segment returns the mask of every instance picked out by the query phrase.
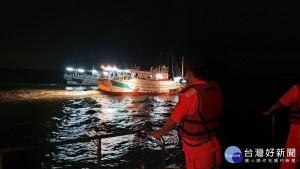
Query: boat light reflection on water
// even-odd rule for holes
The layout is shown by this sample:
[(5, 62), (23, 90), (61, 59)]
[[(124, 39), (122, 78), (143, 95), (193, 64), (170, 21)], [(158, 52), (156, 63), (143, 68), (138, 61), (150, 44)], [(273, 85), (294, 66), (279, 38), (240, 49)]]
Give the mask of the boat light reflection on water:
[[(84, 91), (68, 91), (61, 89), (20, 89), (16, 90), (4, 91), (0, 93), (1, 101), (10, 101), (14, 104), (2, 104), (13, 107), (16, 105), (25, 105), (26, 109), (17, 109), (18, 113), (11, 113), (14, 109), (11, 110), (7, 108), (7, 114), (30, 117), (34, 114), (35, 119), (29, 119), (30, 121), (35, 120), (42, 123), (39, 125), (34, 125), (30, 128), (22, 126), (21, 123), (7, 124), (17, 126), (19, 132), (18, 137), (27, 138), (29, 134), (21, 135), (23, 130), (35, 130), (39, 128), (44, 131), (43, 135), (35, 135), (31, 138), (45, 138), (50, 142), (58, 142), (72, 139), (76, 139), (104, 134), (111, 134), (124, 131), (149, 130), (159, 129), (170, 115), (179, 98), (172, 95), (148, 96), (115, 96), (104, 94), (96, 90)], [(130, 135), (103, 139), (101, 147), (102, 149), (102, 168), (133, 168), (143, 163), (154, 167), (160, 164), (160, 144), (155, 139), (148, 135), (143, 137), (134, 134)], [(96, 142), (92, 142), (68, 144), (56, 147), (49, 152), (45, 152), (45, 158), (42, 163), (43, 168), (80, 168), (90, 166), (95, 169), (97, 159)], [(167, 161), (174, 162), (179, 149), (175, 148), (178, 144), (177, 131), (172, 131), (165, 136)]]
[(0, 94), (0, 102), (8, 102), (19, 101), (40, 100), (63, 99), (71, 98), (86, 97), (98, 96), (99, 95), (99, 91), (95, 90), (87, 90), (86, 92), (84, 87), (75, 88), (73, 87), (67, 87), (66, 90), (49, 90), (35, 89), (37, 90), (29, 89), (23, 89), (7, 91), (1, 91)]
[[(150, 130), (159, 128), (170, 114), (172, 109), (177, 101), (177, 97), (168, 95), (154, 96), (114, 96), (103, 94), (100, 92), (98, 96), (88, 98), (78, 98), (72, 99), (64, 103), (61, 110), (61, 114), (57, 117), (52, 125), (57, 126), (56, 130), (48, 137), (52, 140), (56, 142), (84, 137), (91, 137), (103, 134), (111, 134), (124, 131), (134, 131), (142, 129)], [(119, 168), (125, 165), (125, 168), (133, 168), (143, 163), (149, 163), (154, 166), (160, 164), (160, 160), (159, 156), (161, 148), (159, 143), (153, 137), (149, 136), (141, 137), (135, 134), (102, 139), (101, 150), (102, 157), (101, 162), (103, 168)], [(95, 164), (97, 155), (96, 152), (97, 143), (92, 141), (87, 143), (78, 143), (70, 145), (65, 145), (58, 147), (56, 153), (46, 154), (49, 161), (45, 162), (45, 166), (62, 167), (76, 163)], [(175, 157), (178, 152), (177, 146), (178, 140), (176, 131), (172, 131), (165, 136), (167, 154), (171, 162), (174, 162)]]

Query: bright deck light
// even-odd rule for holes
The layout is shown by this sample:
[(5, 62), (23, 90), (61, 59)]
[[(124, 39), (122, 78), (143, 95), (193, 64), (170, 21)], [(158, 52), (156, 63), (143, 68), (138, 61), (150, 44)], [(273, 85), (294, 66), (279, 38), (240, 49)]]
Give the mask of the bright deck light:
[(182, 79), (181, 82), (182, 83), (187, 83), (187, 80), (186, 79)]
[(86, 71), (82, 69), (78, 69), (78, 72), (83, 73)]
[(75, 69), (68, 67), (65, 69), (68, 71), (73, 71)]
[(179, 82), (182, 77), (174, 77), (174, 81)]
[(163, 78), (162, 74), (156, 74), (156, 78), (159, 79), (163, 79)]

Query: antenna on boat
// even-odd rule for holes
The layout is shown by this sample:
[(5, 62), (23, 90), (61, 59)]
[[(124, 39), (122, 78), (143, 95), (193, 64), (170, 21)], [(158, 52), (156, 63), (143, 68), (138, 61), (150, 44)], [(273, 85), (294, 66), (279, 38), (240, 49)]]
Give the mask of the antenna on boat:
[(128, 69), (127, 65), (126, 64), (122, 58), (123, 65), (124, 64), (126, 69)]

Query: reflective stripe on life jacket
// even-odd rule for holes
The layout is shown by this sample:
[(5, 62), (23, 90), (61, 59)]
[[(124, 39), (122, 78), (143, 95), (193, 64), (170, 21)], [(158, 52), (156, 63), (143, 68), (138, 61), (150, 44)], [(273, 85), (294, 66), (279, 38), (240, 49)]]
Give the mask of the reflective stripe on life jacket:
[(207, 84), (197, 84), (191, 87), (197, 91), (198, 99), (198, 110), (191, 114), (186, 116), (182, 121), (179, 126), (179, 130), (181, 137), (186, 138), (193, 141), (201, 141), (209, 139), (213, 136), (215, 136), (220, 129), (220, 116), (222, 112), (223, 97), (218, 83), (214, 82), (211, 82)]

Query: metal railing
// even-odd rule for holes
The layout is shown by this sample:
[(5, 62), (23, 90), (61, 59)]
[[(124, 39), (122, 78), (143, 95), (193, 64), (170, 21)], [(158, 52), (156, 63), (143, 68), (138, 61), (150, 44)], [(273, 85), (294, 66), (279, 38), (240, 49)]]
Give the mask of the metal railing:
[[(275, 126), (276, 128), (275, 124), (276, 126), (276, 122), (275, 119), (276, 121), (275, 115), (272, 115), (272, 129), (271, 144), (272, 148), (275, 148)], [(274, 169), (275, 165), (274, 167), (274, 156), (272, 156), (272, 162), (271, 167)]]
[[(84, 138), (69, 140), (64, 141), (60, 142), (56, 142), (49, 144), (40, 145), (21, 147), (16, 147), (10, 148), (0, 149), (0, 169), (4, 169), (3, 166), (3, 157), (4, 153), (11, 152), (26, 150), (30, 149), (41, 148), (56, 146), (62, 145), (76, 143), (81, 142), (89, 142), (93, 140), (97, 140), (98, 141), (97, 144), (97, 169), (101, 169), (101, 140), (107, 138), (122, 136), (127, 135), (140, 133), (143, 134), (150, 134), (150, 132), (143, 130), (139, 130), (135, 131), (129, 131), (116, 133), (103, 135), (93, 136), (95, 137)], [(161, 146), (161, 168), (164, 169), (165, 169), (165, 142), (163, 138), (162, 137), (158, 140), (160, 140)]]

